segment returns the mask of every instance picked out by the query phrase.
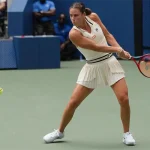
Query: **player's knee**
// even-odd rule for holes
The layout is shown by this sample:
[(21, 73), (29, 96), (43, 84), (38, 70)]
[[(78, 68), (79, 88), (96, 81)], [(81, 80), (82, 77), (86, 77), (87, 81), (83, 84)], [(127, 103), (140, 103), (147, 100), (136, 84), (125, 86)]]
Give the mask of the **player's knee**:
[(119, 95), (118, 98), (119, 102), (122, 108), (123, 107), (124, 107), (128, 105), (129, 103), (128, 93), (123, 93)]
[(71, 98), (69, 104), (68, 103), (69, 108), (73, 110), (77, 108), (78, 107), (80, 103), (79, 102), (76, 98), (72, 97)]

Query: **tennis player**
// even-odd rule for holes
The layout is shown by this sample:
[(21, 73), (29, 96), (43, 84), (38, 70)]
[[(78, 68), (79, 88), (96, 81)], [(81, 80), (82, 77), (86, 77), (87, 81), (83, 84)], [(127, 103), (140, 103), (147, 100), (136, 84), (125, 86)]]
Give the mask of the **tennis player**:
[(122, 49), (113, 36), (106, 28), (101, 21), (97, 14), (92, 12), (90, 9), (86, 8), (84, 4), (75, 2), (70, 8), (70, 18), (74, 26), (72, 28), (69, 34), (70, 39), (78, 49), (86, 58), (86, 63), (83, 67), (79, 75), (77, 80), (77, 84), (67, 105), (64, 111), (60, 125), (58, 129), (44, 136), (43, 138), (46, 143), (50, 143), (57, 139), (62, 139), (64, 136), (64, 131), (66, 127), (71, 120), (73, 116), (76, 109), (87, 96), (97, 87), (110, 86), (113, 90), (117, 98), (120, 105), (121, 110), (121, 119), (123, 126), (123, 142), (127, 145), (135, 145), (135, 141), (130, 131), (130, 108), (128, 94), (128, 90), (127, 85), (125, 79), (125, 73), (122, 67), (116, 58), (112, 53), (117, 53), (121, 58), (128, 59), (130, 58), (130, 54), (126, 51)]

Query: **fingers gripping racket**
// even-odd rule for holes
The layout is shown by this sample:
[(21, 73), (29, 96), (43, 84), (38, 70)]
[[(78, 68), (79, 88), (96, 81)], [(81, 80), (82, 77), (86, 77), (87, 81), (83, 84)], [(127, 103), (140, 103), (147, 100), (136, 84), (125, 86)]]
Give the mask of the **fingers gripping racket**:
[(148, 78), (150, 78), (150, 54), (146, 54), (142, 56), (136, 56), (138, 57), (131, 56), (131, 58), (129, 59), (133, 60), (141, 73), (143, 75)]

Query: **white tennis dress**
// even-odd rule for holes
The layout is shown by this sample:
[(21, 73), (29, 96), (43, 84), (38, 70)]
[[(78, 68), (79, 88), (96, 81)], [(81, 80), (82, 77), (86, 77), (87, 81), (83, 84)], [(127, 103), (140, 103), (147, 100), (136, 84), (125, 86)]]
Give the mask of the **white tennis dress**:
[[(94, 89), (95, 88), (101, 86), (110, 86), (117, 82), (119, 80), (125, 77), (125, 73), (122, 67), (116, 58), (116, 57), (111, 54), (102, 52), (98, 52), (91, 50), (89, 50), (79, 47), (76, 48), (84, 55), (85, 59), (86, 57), (87, 62), (83, 67), (78, 77), (77, 82), (77, 83), (86, 87)], [(91, 28), (91, 33), (88, 32), (80, 28), (78, 28), (75, 26), (73, 26), (73, 28), (81, 32), (83, 36), (84, 36), (94, 41), (95, 41), (96, 44), (105, 45), (109, 46), (108, 45), (105, 37), (100, 26), (95, 22), (88, 17), (86, 15), (86, 18), (85, 18), (87, 22)], [(99, 60), (104, 58), (106, 56), (110, 56), (107, 59), (100, 61)]]

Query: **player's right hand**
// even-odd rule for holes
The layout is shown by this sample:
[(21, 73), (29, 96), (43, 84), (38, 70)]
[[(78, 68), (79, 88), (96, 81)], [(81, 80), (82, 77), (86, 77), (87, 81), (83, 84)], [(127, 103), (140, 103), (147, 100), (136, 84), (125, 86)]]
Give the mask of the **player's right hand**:
[(119, 56), (120, 58), (125, 59), (130, 59), (131, 57), (130, 53), (124, 50), (119, 54)]

